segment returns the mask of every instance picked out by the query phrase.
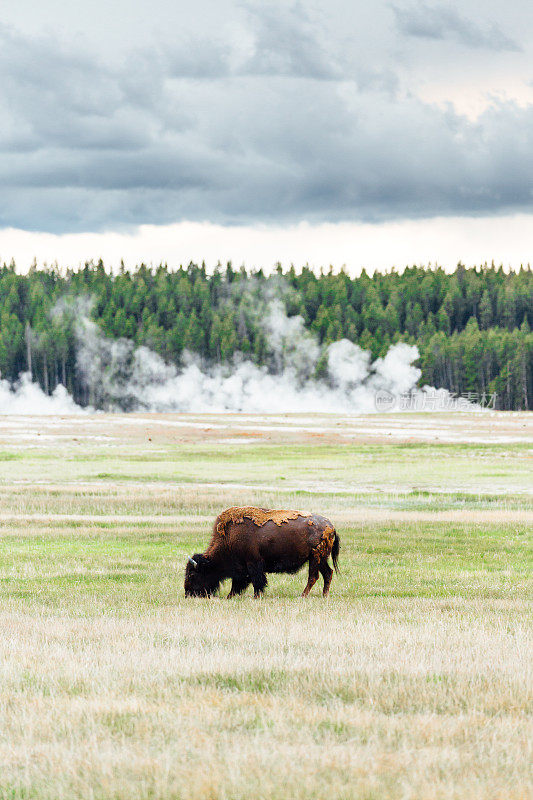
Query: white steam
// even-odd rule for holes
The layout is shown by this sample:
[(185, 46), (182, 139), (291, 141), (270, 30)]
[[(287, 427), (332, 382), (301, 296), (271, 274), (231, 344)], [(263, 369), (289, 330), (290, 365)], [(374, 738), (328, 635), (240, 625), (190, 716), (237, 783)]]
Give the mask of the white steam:
[(262, 323), (266, 336), (270, 358), (274, 372), (281, 375), (288, 372), (299, 382), (303, 382), (313, 374), (320, 356), (320, 348), (316, 338), (306, 330), (303, 318), (299, 315), (288, 317), (283, 304), (279, 299), (272, 299), (265, 308), (264, 317)]
[[(234, 359), (233, 364), (204, 367), (196, 357), (186, 353), (182, 368), (166, 364), (159, 355), (126, 339), (107, 339), (89, 316), (90, 305), (82, 301), (56, 308), (55, 314), (70, 313), (75, 321), (77, 344), (77, 371), (86, 391), (86, 399), (90, 407), (116, 411), (192, 412), (330, 412), (355, 413), (399, 409), (398, 397), (411, 393), (411, 398), (424, 397), (428, 389), (416, 390), (421, 371), (412, 364), (419, 356), (417, 347), (401, 343), (392, 346), (385, 357), (371, 363), (370, 354), (346, 339), (331, 344), (324, 353), (314, 336), (306, 330), (302, 316), (287, 317), (283, 303), (275, 299), (264, 305), (260, 318), (267, 344), (269, 367), (261, 367), (242, 357)], [(49, 397), (25, 373), (14, 387), (0, 380), (0, 414), (57, 414), (81, 411), (62, 385)], [(314, 377), (320, 360), (322, 367), (320, 381)], [(375, 401), (378, 396), (386, 400), (381, 405)], [(450, 397), (443, 389), (439, 396)]]
[[(138, 408), (154, 411), (240, 411), (264, 413), (301, 412), (367, 412), (376, 410), (375, 399), (376, 390), (382, 387), (395, 394), (397, 388), (395, 373), (404, 374), (410, 367), (410, 361), (417, 357), (416, 349), (398, 345), (391, 349), (389, 363), (393, 374), (390, 380), (367, 371), (361, 379), (361, 363), (368, 361), (366, 353), (349, 341), (343, 340), (328, 347), (328, 355), (342, 347), (345, 351), (342, 366), (328, 364), (328, 370), (332, 383), (299, 377), (303, 370), (296, 366), (286, 366), (280, 374), (270, 374), (265, 367), (259, 367), (248, 361), (234, 364), (230, 367), (218, 366), (209, 370), (203, 370), (193, 360), (179, 372), (165, 365), (159, 357), (145, 348), (140, 348), (135, 352), (134, 366), (127, 390), (136, 398)], [(351, 373), (358, 377), (352, 381), (348, 378)]]
[(322, 351), (315, 337), (306, 330), (302, 316), (288, 317), (280, 300), (273, 300), (268, 304), (263, 323), (271, 369), (258, 366), (249, 360), (236, 358), (231, 365), (222, 365), (206, 368), (192, 354), (185, 354), (183, 367), (179, 368), (166, 364), (161, 357), (144, 346), (136, 347), (130, 340), (108, 340), (88, 316), (80, 315), (78, 323), (78, 372), (87, 388), (90, 404), (110, 410), (233, 412), (243, 411), (265, 413), (296, 412), (363, 412), (376, 410), (375, 391), (384, 390), (394, 395), (414, 389), (421, 372), (411, 364), (419, 355), (416, 347), (400, 344), (391, 347), (386, 357), (371, 365), (369, 354), (348, 340), (342, 340), (329, 346), (326, 353), (327, 377), (321, 381), (313, 378)]
[(56, 415), (78, 413), (82, 411), (69, 394), (64, 386), (58, 385), (51, 395), (46, 395), (41, 389), (38, 383), (32, 382), (30, 373), (22, 373), (15, 384), (11, 384), (6, 380), (0, 380), (0, 415), (17, 414)]

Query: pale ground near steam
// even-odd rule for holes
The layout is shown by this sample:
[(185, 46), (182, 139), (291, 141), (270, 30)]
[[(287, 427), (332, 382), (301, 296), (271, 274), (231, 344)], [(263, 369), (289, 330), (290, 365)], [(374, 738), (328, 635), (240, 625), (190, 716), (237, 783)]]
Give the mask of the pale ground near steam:
[[(0, 798), (82, 798), (86, 800), (297, 798), (411, 799), (477, 798), (522, 800), (533, 796), (532, 498), (533, 427), (531, 414), (458, 413), (350, 416), (318, 415), (104, 415), (69, 417), (7, 417), (0, 420)], [(341, 574), (334, 577), (330, 601), (323, 602), (317, 585), (307, 602), (298, 597), (307, 576), (272, 576), (264, 599), (184, 601), (182, 585), (186, 555), (206, 545), (215, 513), (237, 503), (320, 511), (333, 519), (342, 538)]]

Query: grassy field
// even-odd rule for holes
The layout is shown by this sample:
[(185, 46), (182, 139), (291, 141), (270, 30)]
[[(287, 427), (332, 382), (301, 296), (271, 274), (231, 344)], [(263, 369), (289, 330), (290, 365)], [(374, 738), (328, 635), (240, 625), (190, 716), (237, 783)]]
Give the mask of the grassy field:
[[(533, 645), (532, 628), (533, 432), (531, 415), (494, 413), (352, 417), (223, 415), (0, 418), (0, 800), (141, 800), (259, 800), (269, 798), (370, 800), (476, 798), (520, 800), (533, 797)], [(317, 584), (307, 601), (299, 598), (307, 575), (271, 576), (265, 599), (254, 601), (251, 594), (237, 599), (184, 600), (183, 573), (186, 555), (207, 545), (214, 515), (227, 506), (252, 504), (320, 512), (333, 519), (341, 538), (341, 574), (334, 577), (330, 599), (324, 602)]]

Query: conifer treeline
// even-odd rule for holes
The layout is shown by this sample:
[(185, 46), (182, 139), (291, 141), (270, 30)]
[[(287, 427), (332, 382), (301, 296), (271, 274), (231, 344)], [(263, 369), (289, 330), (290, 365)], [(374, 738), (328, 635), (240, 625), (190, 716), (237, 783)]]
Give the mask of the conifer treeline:
[(65, 298), (93, 297), (91, 315), (108, 337), (125, 337), (156, 351), (167, 361), (178, 364), (185, 349), (196, 353), (207, 363), (230, 361), (237, 352), (259, 364), (265, 364), (266, 342), (253, 299), (284, 287), (283, 296), (288, 315), (300, 314), (323, 346), (344, 337), (371, 351), (373, 358), (384, 355), (392, 344), (400, 340), (416, 344), (420, 351), (421, 383), (449, 389), (453, 392), (497, 393), (497, 408), (528, 409), (533, 406), (533, 276), (530, 267), (508, 273), (494, 266), (468, 270), (460, 264), (452, 275), (439, 268), (410, 267), (401, 273), (393, 272), (350, 278), (345, 272), (316, 275), (311, 269), (280, 271), (266, 277), (261, 270), (250, 274), (227, 265), (208, 275), (204, 264), (171, 271), (164, 266), (109, 273), (101, 262), (73, 271), (34, 268), (26, 275), (18, 275), (14, 265), (0, 267), (0, 375), (12, 381), (28, 369), (47, 393), (61, 381), (80, 403), (86, 400), (76, 370), (76, 344), (73, 315), (56, 311)]

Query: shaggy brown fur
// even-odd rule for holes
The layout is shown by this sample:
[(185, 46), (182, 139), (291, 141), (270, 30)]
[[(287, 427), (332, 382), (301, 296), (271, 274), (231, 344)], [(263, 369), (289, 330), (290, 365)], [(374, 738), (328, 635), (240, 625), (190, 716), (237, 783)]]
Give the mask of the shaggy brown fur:
[(319, 544), (312, 551), (319, 562), (322, 558), (327, 558), (331, 552), (333, 547), (336, 534), (334, 527), (326, 527), (322, 534)]
[(301, 514), (296, 511), (272, 510), (254, 507), (231, 507), (220, 514), (216, 519), (215, 528), (218, 533), (225, 534), (227, 525), (231, 522), (238, 523), (243, 522), (245, 518), (251, 519), (256, 525), (261, 526), (270, 521), (274, 522), (278, 526), (287, 521), (297, 519)]
[(332, 556), (334, 568), (338, 569), (339, 538), (331, 522), (318, 514), (306, 515), (293, 511), (274, 511), (251, 507), (234, 507), (223, 512), (216, 519), (210, 544), (204, 553), (195, 553), (186, 565), (185, 582), (185, 596), (209, 596), (215, 593), (224, 579), (232, 578), (232, 584), (229, 597), (242, 593), (252, 582), (255, 597), (260, 596), (267, 583), (266, 573), (277, 572), (296, 573), (305, 563), (309, 562), (309, 580), (303, 593), (306, 597), (321, 573), (324, 581), (323, 596), (328, 594), (333, 572), (328, 563), (328, 556)]

